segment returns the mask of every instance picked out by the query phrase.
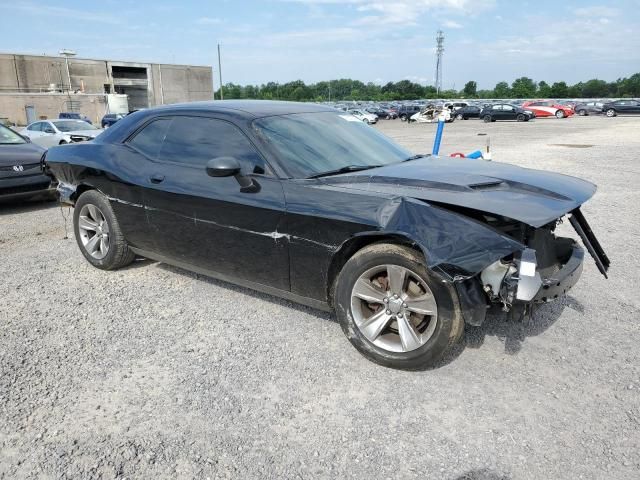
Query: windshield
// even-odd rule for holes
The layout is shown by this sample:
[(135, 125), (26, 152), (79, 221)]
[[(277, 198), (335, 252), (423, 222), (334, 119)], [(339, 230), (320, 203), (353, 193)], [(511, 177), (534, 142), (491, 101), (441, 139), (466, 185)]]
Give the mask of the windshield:
[(319, 112), (267, 117), (254, 121), (253, 125), (258, 135), (271, 146), (286, 171), (295, 178), (304, 178), (324, 172), (338, 170), (345, 167), (362, 166), (376, 167), (399, 162), (413, 156), (410, 152), (396, 144), (388, 138), (351, 115), (329, 112)]
[(86, 130), (97, 130), (97, 128), (90, 124), (86, 122), (78, 120), (63, 120), (52, 122), (59, 131), (64, 132), (68, 132)]
[(0, 124), (0, 144), (22, 144), (26, 143), (25, 139), (9, 128), (8, 128)]

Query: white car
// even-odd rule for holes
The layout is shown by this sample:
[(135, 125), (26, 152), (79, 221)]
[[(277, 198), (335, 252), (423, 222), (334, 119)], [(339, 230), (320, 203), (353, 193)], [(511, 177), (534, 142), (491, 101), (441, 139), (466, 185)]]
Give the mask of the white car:
[(29, 125), (19, 133), (30, 138), (32, 142), (45, 148), (49, 148), (53, 146), (92, 140), (103, 131), (86, 122), (80, 120), (66, 119), (55, 119), (51, 120), (44, 120), (35, 122)]
[(362, 110), (352, 110), (348, 112), (360, 120), (368, 124), (373, 124), (377, 123), (378, 119), (379, 118), (375, 115)]
[(435, 123), (439, 121), (440, 115), (443, 115), (445, 122), (450, 123), (454, 121), (454, 118), (451, 113), (451, 110), (443, 106), (442, 107), (432, 106), (427, 106), (417, 113), (411, 116), (408, 123)]

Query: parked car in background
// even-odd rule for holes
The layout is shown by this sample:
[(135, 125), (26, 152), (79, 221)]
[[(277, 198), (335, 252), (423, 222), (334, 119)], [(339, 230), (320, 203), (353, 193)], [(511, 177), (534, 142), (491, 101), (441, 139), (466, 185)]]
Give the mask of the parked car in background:
[(620, 114), (640, 114), (640, 101), (632, 99), (628, 99), (626, 100), (619, 100), (612, 102), (604, 104), (602, 108), (607, 117), (614, 117)]
[(62, 119), (54, 119), (35, 122), (27, 126), (21, 133), (30, 138), (32, 142), (45, 148), (49, 148), (55, 145), (60, 145), (91, 140), (101, 133), (104, 130), (96, 128), (92, 125), (80, 120)]
[(467, 120), (471, 118), (479, 118), (482, 108), (478, 106), (472, 105), (462, 107), (456, 110), (453, 114), (456, 120)]
[(390, 117), (389, 113), (385, 110), (381, 108), (375, 107), (370, 107), (365, 109), (366, 112), (374, 115), (378, 117), (378, 119), (390, 119)]
[(479, 115), (483, 120), (486, 123), (505, 120), (528, 121), (534, 117), (532, 112), (511, 104), (497, 104), (483, 108)]
[(377, 123), (378, 119), (379, 118), (375, 115), (370, 113), (363, 110), (360, 110), (356, 109), (354, 110), (350, 110), (348, 113), (352, 114), (355, 117), (364, 122), (368, 124), (373, 124)]
[(580, 116), (584, 116), (592, 114), (599, 114), (603, 113), (603, 103), (601, 102), (591, 101), (593, 102), (580, 103), (575, 105), (574, 109), (575, 113)]
[(117, 122), (119, 120), (125, 117), (126, 115), (127, 114), (123, 114), (109, 113), (111, 114), (107, 114), (102, 118), (101, 123), (102, 128), (107, 128), (111, 126)]
[[(585, 254), (575, 239), (562, 236), (555, 228), (565, 217), (583, 240), (603, 275), (610, 263), (579, 208), (596, 193), (596, 186), (578, 178), (496, 162), (414, 155), (376, 130), (326, 106), (286, 102), (217, 101), (165, 106), (128, 116), (91, 143), (52, 148), (47, 154), (44, 167), (60, 180), (60, 201), (74, 205), (74, 234), (80, 252), (96, 269), (113, 270), (130, 264), (138, 255), (329, 311), (334, 311), (349, 341), (367, 358), (386, 366), (411, 370), (439, 364), (462, 336), (466, 325), (482, 326), (490, 304), (518, 313), (562, 296), (579, 280)], [(322, 342), (310, 342), (305, 348), (322, 348)], [(242, 292), (229, 292), (241, 303)]]
[(401, 121), (406, 121), (411, 118), (414, 114), (419, 113), (421, 109), (421, 105), (402, 105), (398, 110), (398, 116)]
[(33, 143), (26, 137), (5, 126), (0, 124), (0, 201), (22, 198), (45, 196), (53, 197), (55, 193), (55, 184), (50, 177), (43, 174), (41, 162), (45, 149)]
[(536, 117), (549, 117), (554, 116), (558, 118), (566, 118), (573, 115), (574, 113), (573, 109), (568, 106), (559, 104), (553, 101), (527, 101), (522, 104), (522, 108), (533, 111), (536, 115)]
[(61, 112), (58, 116), (59, 119), (70, 119), (79, 120), (92, 124), (91, 120), (86, 116), (76, 112)]

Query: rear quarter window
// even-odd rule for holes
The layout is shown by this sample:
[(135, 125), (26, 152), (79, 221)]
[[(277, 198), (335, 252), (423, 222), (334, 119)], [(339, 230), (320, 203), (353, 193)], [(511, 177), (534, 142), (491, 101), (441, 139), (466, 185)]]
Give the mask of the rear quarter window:
[(145, 155), (153, 159), (157, 159), (171, 122), (171, 118), (160, 118), (151, 122), (145, 126), (132, 138), (126, 143), (128, 144)]

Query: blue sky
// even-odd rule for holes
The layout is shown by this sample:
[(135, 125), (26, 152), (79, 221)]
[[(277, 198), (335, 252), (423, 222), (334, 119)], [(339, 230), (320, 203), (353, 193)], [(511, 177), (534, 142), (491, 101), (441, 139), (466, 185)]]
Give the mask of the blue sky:
[(481, 88), (491, 88), (499, 81), (510, 81), (521, 75), (549, 82), (565, 80), (571, 83), (592, 78), (611, 80), (640, 71), (640, 0), (554, 0), (519, 1), (515, 0), (232, 0), (128, 1), (124, 0), (76, 1), (0, 0), (3, 13), (0, 17), (1, 51), (6, 52), (55, 54), (62, 48), (75, 49), (80, 57), (179, 63), (217, 66), (216, 42), (223, 44), (223, 81), (245, 84), (302, 79), (307, 82), (339, 78), (351, 78), (379, 83), (407, 79), (433, 85), (435, 69), (434, 38), (439, 27), (445, 32), (444, 87), (460, 89), (467, 80), (476, 80)]

